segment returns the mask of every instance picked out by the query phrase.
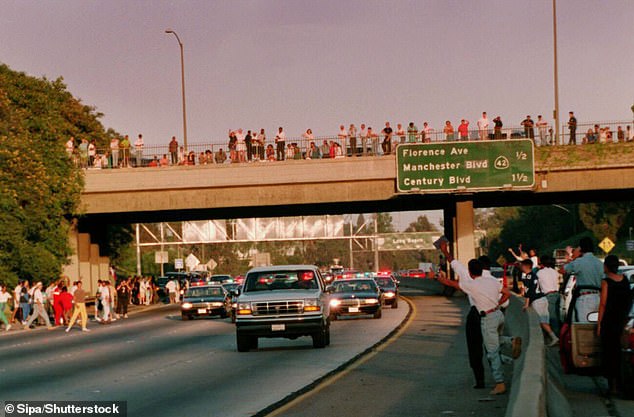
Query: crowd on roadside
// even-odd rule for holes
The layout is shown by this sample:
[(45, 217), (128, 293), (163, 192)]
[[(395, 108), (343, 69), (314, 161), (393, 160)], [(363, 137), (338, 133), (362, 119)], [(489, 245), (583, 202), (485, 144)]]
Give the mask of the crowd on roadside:
[(580, 126), (573, 112), (569, 112), (567, 124), (568, 132), (563, 134), (561, 140), (557, 140), (552, 125), (539, 114), (535, 120), (529, 115), (519, 123), (520, 128), (505, 128), (501, 116), (490, 119), (485, 111), (472, 127), (468, 119), (461, 119), (456, 128), (448, 119), (441, 128), (435, 129), (426, 121), (420, 128), (412, 121), (406, 125), (398, 123), (394, 129), (389, 121), (382, 128), (374, 129), (362, 122), (358, 127), (354, 124), (340, 125), (336, 135), (318, 137), (314, 135), (312, 129), (308, 129), (297, 138), (288, 138), (283, 127), (279, 127), (270, 141), (264, 129), (245, 130), (241, 128), (229, 130), (226, 148), (216, 144), (197, 146), (197, 151), (187, 150), (173, 137), (162, 153), (153, 148), (147, 153), (142, 133), (132, 142), (128, 135), (121, 138), (113, 137), (106, 149), (98, 148), (94, 140), (69, 138), (66, 144), (66, 151), (79, 167), (95, 169), (108, 168), (185, 166), (233, 163), (266, 162), (289, 160), (334, 159), (348, 157), (390, 155), (399, 144), (456, 141), (496, 140), (526, 138), (533, 140), (536, 146), (555, 145), (568, 139), (568, 145), (634, 141), (634, 131), (630, 125), (616, 127), (616, 132), (611, 126), (591, 125), (580, 138), (577, 130)]
[[(513, 290), (524, 297), (523, 310), (533, 309), (537, 315), (545, 338), (544, 343), (551, 347), (560, 344), (559, 335), (565, 339), (560, 343), (570, 343), (571, 331), (560, 319), (560, 274), (576, 278), (575, 300), (570, 306), (566, 319), (574, 323), (589, 323), (593, 314), (597, 314), (596, 331), (601, 344), (601, 351), (603, 376), (607, 379), (610, 395), (618, 394), (621, 390), (619, 383), (621, 360), (621, 337), (631, 309), (634, 295), (627, 278), (619, 272), (619, 258), (611, 254), (602, 261), (593, 255), (594, 245), (590, 238), (583, 237), (576, 248), (567, 248), (566, 258), (558, 272), (555, 259), (547, 254), (539, 256), (534, 248), (525, 253), (520, 244), (518, 253), (509, 248), (521, 271), (520, 279), (513, 284)], [(474, 388), (484, 388), (484, 375), (483, 356), (485, 352), (496, 384), (490, 394), (501, 394), (506, 392), (503, 365), (512, 359), (503, 354), (501, 349), (504, 344), (512, 344), (512, 358), (517, 358), (521, 349), (521, 339), (503, 335), (504, 309), (508, 306), (509, 290), (491, 274), (491, 261), (485, 256), (472, 260), (466, 265), (452, 258), (447, 241), (439, 241), (438, 245), (457, 276), (457, 281), (448, 279), (442, 272), (436, 279), (444, 285), (459, 289), (466, 293), (471, 307), (465, 320), (469, 360), (476, 382)], [(561, 350), (563, 356), (566, 349)]]
[(50, 283), (46, 288), (41, 280), (31, 284), (30, 280), (22, 280), (11, 290), (4, 284), (0, 282), (0, 323), (4, 324), (6, 332), (14, 326), (20, 326), (25, 330), (29, 330), (38, 325), (46, 326), (50, 330), (60, 326), (66, 326), (67, 333), (79, 318), (83, 331), (89, 331), (86, 304), (87, 299), (94, 300), (94, 308), (93, 321), (103, 324), (108, 324), (119, 319), (128, 318), (128, 305), (147, 305), (160, 303), (159, 289), (151, 277), (130, 277), (122, 279), (115, 285), (109, 280), (98, 280), (95, 296), (87, 293), (81, 281), (71, 282), (66, 276)]

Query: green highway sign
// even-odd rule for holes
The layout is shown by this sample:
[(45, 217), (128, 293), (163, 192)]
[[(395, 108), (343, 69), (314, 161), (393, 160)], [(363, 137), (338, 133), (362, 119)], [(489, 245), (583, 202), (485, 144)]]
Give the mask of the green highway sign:
[(525, 189), (534, 187), (534, 152), (532, 140), (525, 139), (517, 140), (500, 140), (465, 142), (455, 142), (420, 144), (405, 144), (397, 146), (397, 192), (438, 192), (478, 190)]

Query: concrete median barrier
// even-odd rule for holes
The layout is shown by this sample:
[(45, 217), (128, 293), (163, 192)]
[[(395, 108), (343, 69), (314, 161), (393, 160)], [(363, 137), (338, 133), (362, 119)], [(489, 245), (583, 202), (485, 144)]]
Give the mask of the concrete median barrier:
[(537, 314), (531, 309), (522, 312), (523, 298), (513, 295), (505, 315), (507, 332), (512, 335), (523, 337), (523, 352), (519, 359), (515, 361), (511, 390), (506, 412), (506, 417), (566, 417), (573, 415), (569, 404), (563, 395), (557, 379), (550, 376), (549, 368), (546, 362), (545, 347)]

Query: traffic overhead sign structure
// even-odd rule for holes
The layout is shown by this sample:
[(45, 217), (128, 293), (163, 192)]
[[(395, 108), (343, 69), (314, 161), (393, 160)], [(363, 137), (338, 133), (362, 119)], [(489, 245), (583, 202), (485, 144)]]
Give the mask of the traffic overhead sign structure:
[(527, 138), (518, 140), (498, 140), (470, 142), (455, 142), (420, 144), (405, 144), (397, 146), (397, 191), (402, 192), (445, 192), (470, 190), (529, 189), (534, 186), (534, 153), (533, 142)]

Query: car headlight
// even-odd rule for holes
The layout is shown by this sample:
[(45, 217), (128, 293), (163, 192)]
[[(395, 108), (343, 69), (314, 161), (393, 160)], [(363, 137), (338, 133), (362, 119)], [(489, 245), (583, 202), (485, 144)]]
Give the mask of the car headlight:
[(367, 304), (377, 304), (379, 302), (378, 299), (374, 298), (368, 298), (370, 299), (366, 299), (363, 301)]
[(388, 298), (391, 298), (395, 296), (395, 293), (393, 291), (389, 291), (384, 293), (384, 296)]
[(249, 303), (238, 303), (237, 312), (238, 315), (248, 315), (252, 314), (251, 304)]
[(220, 302), (212, 302), (211, 305), (213, 307), (220, 307), (224, 305), (224, 303)]
[(337, 299), (333, 299), (330, 301), (330, 305), (333, 307), (336, 307), (340, 305), (341, 304), (341, 300)]
[(320, 311), (321, 307), (320, 303), (318, 299), (305, 299), (304, 302), (304, 312), (313, 312)]
[(235, 302), (231, 304), (231, 306), (233, 309), (237, 309), (237, 302), (236, 304)]
[(188, 302), (186, 302), (182, 304), (182, 308), (185, 309), (191, 309), (193, 306), (193, 304)]

